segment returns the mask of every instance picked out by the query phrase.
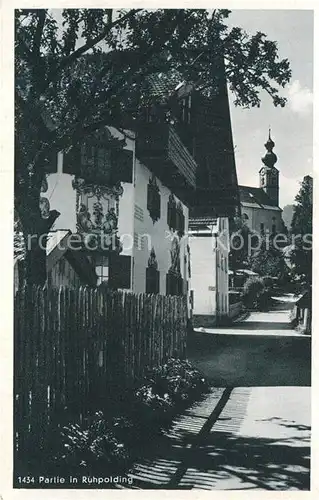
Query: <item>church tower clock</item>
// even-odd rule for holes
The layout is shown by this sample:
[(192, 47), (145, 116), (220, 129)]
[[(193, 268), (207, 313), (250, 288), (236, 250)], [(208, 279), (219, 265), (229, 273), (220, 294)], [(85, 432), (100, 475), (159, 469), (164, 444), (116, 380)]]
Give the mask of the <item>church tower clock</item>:
[(267, 142), (265, 143), (265, 147), (267, 151), (262, 160), (264, 166), (260, 169), (259, 173), (260, 179), (260, 186), (269, 197), (273, 201), (276, 206), (279, 206), (279, 171), (274, 166), (277, 161), (277, 157), (273, 150), (275, 144), (271, 138), (270, 131), (269, 129), (269, 136)]

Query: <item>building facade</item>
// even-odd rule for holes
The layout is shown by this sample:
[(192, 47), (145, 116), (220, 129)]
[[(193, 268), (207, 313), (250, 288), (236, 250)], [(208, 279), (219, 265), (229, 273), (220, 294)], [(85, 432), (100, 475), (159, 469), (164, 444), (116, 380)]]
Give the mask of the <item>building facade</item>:
[(190, 220), (189, 240), (191, 259), (191, 295), (193, 327), (204, 326), (211, 326), (222, 323), (229, 317), (228, 268), (229, 242), (229, 222), (228, 217), (212, 218), (197, 217)]
[[(110, 288), (123, 289), (138, 293), (187, 294), (190, 265), (187, 237), (189, 192), (195, 187), (196, 163), (170, 124), (155, 124), (137, 134), (129, 131), (121, 132), (110, 126), (92, 140), (86, 140), (79, 150), (65, 155), (59, 153), (55, 172), (49, 173), (42, 189), (41, 204), (44, 213), (56, 208), (61, 214), (54, 226), (55, 230), (67, 230), (71, 233), (73, 242), (79, 237), (77, 250), (89, 260), (97, 276), (97, 284), (107, 283)], [(158, 145), (158, 138), (161, 138), (162, 144)]]
[(194, 106), (192, 120), (194, 131), (194, 155), (198, 166), (196, 174), (196, 191), (191, 209), (189, 222), (191, 267), (191, 301), (192, 319), (194, 327), (211, 326), (225, 322), (229, 316), (228, 270), (229, 242), (229, 221), (239, 214), (239, 197), (227, 87), (223, 62), (221, 61), (214, 88), (210, 96), (194, 95)]

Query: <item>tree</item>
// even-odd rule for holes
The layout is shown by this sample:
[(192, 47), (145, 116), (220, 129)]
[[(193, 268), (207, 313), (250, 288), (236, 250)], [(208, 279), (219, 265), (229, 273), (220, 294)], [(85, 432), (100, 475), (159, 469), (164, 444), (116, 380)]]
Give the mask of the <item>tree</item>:
[(289, 231), (291, 227), (291, 225), (293, 214), (293, 205), (291, 204), (289, 204), (284, 206), (282, 214), (282, 218), (286, 228)]
[(294, 274), (300, 276), (307, 286), (311, 285), (312, 279), (312, 228), (313, 206), (313, 180), (311, 176), (305, 176), (302, 182), (301, 187), (295, 199), (293, 215), (291, 226), (291, 232), (293, 240), (293, 250), (291, 254), (291, 261), (293, 265)]
[(284, 257), (282, 250), (275, 245), (272, 237), (263, 237), (257, 250), (253, 252), (249, 259), (249, 265), (251, 270), (257, 273), (261, 276), (266, 276), (277, 277), (282, 280), (285, 277), (288, 270), (285, 262)]
[(276, 42), (269, 41), (262, 32), (249, 37), (241, 28), (228, 29), (226, 21), (231, 11), (221, 10), (210, 11), (194, 9), (165, 10), (161, 9), (149, 11), (142, 9), (117, 10), (107, 9), (62, 9), (59, 15), (47, 9), (16, 9), (15, 25), (15, 206), (21, 222), (24, 238), (33, 234), (32, 247), (27, 249), (27, 280), (43, 283), (45, 279), (45, 249), (40, 249), (38, 243), (41, 232), (47, 233), (59, 214), (53, 213), (44, 221), (39, 206), (40, 189), (52, 155), (76, 145), (91, 133), (108, 125), (121, 127), (128, 119), (132, 127), (138, 122), (141, 110), (152, 99), (145, 84), (148, 75), (172, 72), (178, 82), (192, 82), (195, 88), (209, 96), (219, 72), (225, 70), (230, 88), (235, 97), (235, 104), (247, 107), (260, 105), (260, 91), (266, 91), (275, 105), (285, 106), (285, 99), (279, 95), (279, 87), (284, 87), (292, 76), (287, 59), (280, 60)]
[(246, 223), (242, 219), (241, 217), (237, 217), (230, 223), (230, 242), (229, 265), (230, 269), (236, 273), (236, 270), (246, 268), (248, 264), (249, 256), (249, 238), (253, 238), (253, 234)]

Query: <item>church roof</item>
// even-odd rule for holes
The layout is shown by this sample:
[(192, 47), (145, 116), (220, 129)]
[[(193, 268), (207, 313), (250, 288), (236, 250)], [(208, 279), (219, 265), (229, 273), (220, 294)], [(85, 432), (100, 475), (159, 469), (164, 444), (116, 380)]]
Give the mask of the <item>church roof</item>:
[(269, 197), (262, 188), (251, 187), (247, 186), (239, 186), (239, 194), (241, 203), (259, 204), (263, 209), (265, 205), (268, 206), (278, 207), (274, 200)]

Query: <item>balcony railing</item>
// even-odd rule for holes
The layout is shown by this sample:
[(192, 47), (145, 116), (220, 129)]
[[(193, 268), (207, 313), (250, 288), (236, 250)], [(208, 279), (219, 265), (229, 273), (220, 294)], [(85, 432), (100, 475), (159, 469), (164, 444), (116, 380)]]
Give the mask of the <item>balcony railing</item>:
[(186, 184), (192, 188), (196, 188), (196, 173), (197, 165), (193, 157), (183, 143), (172, 125), (164, 123), (149, 123), (139, 128), (138, 133), (136, 151), (137, 157), (147, 165), (151, 170), (155, 169), (157, 175), (169, 184), (175, 177), (183, 178)]

